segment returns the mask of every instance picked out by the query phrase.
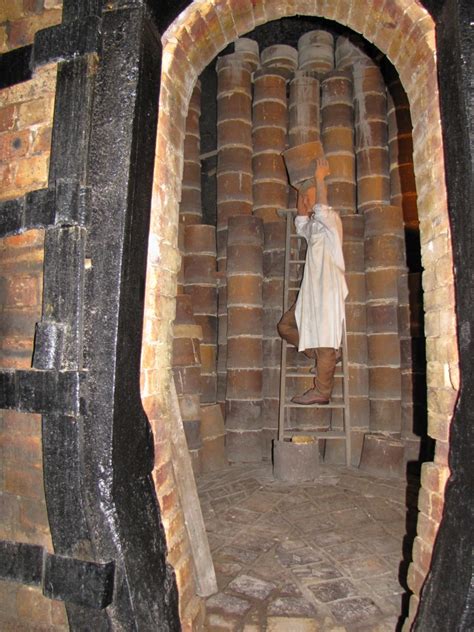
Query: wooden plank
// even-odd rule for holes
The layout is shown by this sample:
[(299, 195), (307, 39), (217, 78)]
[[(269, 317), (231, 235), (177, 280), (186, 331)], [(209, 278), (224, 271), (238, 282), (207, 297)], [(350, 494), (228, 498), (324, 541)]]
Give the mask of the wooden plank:
[(206, 597), (217, 592), (217, 582), (198, 495), (193, 471), (186, 441), (178, 399), (174, 382), (172, 381), (170, 394), (172, 419), (170, 436), (171, 440), (172, 462), (180, 500), (191, 548), (197, 592), (201, 597)]

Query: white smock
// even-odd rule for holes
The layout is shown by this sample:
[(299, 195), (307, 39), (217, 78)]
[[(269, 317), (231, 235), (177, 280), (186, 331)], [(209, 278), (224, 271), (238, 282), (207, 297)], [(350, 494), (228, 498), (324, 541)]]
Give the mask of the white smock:
[(311, 216), (295, 216), (296, 233), (305, 237), (308, 244), (304, 274), (296, 304), (295, 314), (299, 335), (299, 351), (322, 347), (339, 348), (341, 344), (345, 310), (344, 303), (348, 290), (344, 275), (345, 269), (342, 247), (342, 223), (337, 212), (327, 205), (315, 204)]

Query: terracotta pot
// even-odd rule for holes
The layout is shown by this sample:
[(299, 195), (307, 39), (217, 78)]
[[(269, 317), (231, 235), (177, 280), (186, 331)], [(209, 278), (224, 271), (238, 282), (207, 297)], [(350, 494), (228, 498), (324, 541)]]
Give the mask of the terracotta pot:
[(316, 164), (316, 159), (325, 157), (321, 142), (318, 140), (302, 144), (284, 151), (283, 155), (289, 176), (290, 183), (293, 187), (298, 188), (307, 180), (311, 179), (314, 175)]

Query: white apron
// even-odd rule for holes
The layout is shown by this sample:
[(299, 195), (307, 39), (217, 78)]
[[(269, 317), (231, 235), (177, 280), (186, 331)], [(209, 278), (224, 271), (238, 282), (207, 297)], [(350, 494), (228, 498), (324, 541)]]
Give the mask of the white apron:
[(296, 216), (295, 223), (297, 233), (305, 237), (308, 243), (304, 274), (296, 304), (295, 314), (299, 335), (299, 351), (321, 347), (340, 348), (345, 312), (344, 303), (348, 290), (344, 275), (345, 267), (342, 249), (342, 225), (339, 215), (330, 207), (318, 204), (313, 207), (312, 217)]

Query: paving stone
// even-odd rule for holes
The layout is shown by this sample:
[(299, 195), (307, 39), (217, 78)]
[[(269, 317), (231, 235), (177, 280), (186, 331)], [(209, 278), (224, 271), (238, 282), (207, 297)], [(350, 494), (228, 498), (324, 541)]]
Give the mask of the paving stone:
[(217, 558), (218, 560), (227, 561), (236, 561), (244, 564), (248, 564), (254, 561), (259, 556), (259, 552), (242, 548), (236, 547), (232, 545), (227, 545), (218, 553)]
[(367, 514), (365, 511), (359, 508), (350, 508), (348, 509), (340, 510), (332, 512), (329, 515), (331, 519), (339, 528), (349, 526), (353, 528), (360, 527), (363, 525), (370, 524), (374, 522)]
[(254, 526), (253, 531), (256, 534), (261, 534), (261, 537), (266, 538), (269, 540), (273, 540), (273, 543), (282, 541), (288, 537), (288, 536), (294, 529), (292, 525), (283, 521), (276, 523), (265, 516), (259, 523)]
[(336, 485), (324, 485), (316, 484), (309, 487), (305, 488), (304, 493), (309, 498), (317, 503), (326, 502), (325, 498), (331, 497), (337, 495), (341, 492)]
[(266, 632), (321, 632), (323, 629), (320, 623), (319, 623), (313, 619), (308, 618), (284, 617), (268, 617), (267, 622), (267, 628)]
[(297, 505), (304, 505), (307, 501), (307, 497), (302, 493), (296, 493), (293, 495), (284, 496), (278, 504), (278, 511), (285, 512), (294, 510)]
[(298, 539), (290, 538), (290, 537), (286, 539), (279, 545), (279, 549), (287, 551), (294, 550), (302, 548), (304, 548), (305, 544), (305, 543), (302, 539)]
[[(383, 536), (373, 537), (370, 540), (370, 546), (373, 551), (379, 554), (396, 554), (400, 556), (402, 549), (402, 541), (399, 539), (387, 534)], [(411, 551), (411, 545), (410, 548)]]
[(320, 516), (314, 517), (310, 520), (306, 518), (301, 518), (298, 520), (294, 520), (289, 518), (294, 526), (300, 530), (304, 534), (309, 534), (311, 535), (321, 531), (327, 531), (331, 530), (335, 528), (335, 522), (326, 515), (318, 515)]
[(239, 619), (235, 618), (229, 618), (215, 613), (211, 613), (206, 617), (205, 626), (205, 630), (208, 632), (220, 632), (237, 631), (240, 626)]
[(242, 574), (238, 576), (228, 585), (228, 589), (248, 597), (259, 600), (265, 600), (270, 594), (275, 587), (275, 584), (265, 581), (249, 575)]
[(280, 596), (289, 597), (300, 597), (302, 596), (301, 592), (299, 588), (296, 584), (288, 580), (286, 580), (279, 585), (279, 592)]
[(263, 538), (260, 532), (255, 533), (252, 529), (252, 531), (244, 530), (235, 537), (232, 540), (231, 544), (238, 547), (252, 550), (258, 553), (262, 553), (267, 551), (274, 546), (274, 542), (272, 538)]
[(307, 539), (312, 545), (325, 548), (329, 546), (345, 542), (348, 540), (348, 536), (346, 533), (337, 531), (327, 531), (329, 532), (324, 532), (313, 534)]
[(242, 565), (232, 561), (219, 559), (214, 558), (214, 565), (216, 572), (229, 576), (234, 576), (239, 573), (242, 569)]
[(226, 593), (220, 592), (210, 597), (207, 601), (207, 609), (211, 611), (214, 610), (221, 611), (227, 614), (234, 615), (243, 615), (250, 609), (251, 605), (248, 601)]
[[(368, 522), (350, 526), (350, 524), (338, 525), (338, 530), (340, 533), (345, 535), (346, 539), (357, 539), (363, 542), (370, 542), (371, 537), (382, 537), (388, 534), (387, 533), (386, 528), (375, 522)], [(350, 538), (347, 538), (349, 534)]]
[(388, 564), (381, 558), (375, 556), (371, 556), (366, 558), (361, 558), (354, 560), (348, 560), (340, 563), (341, 568), (342, 568), (354, 578), (360, 579), (374, 576), (375, 575), (380, 575), (390, 570)]
[(315, 585), (309, 585), (308, 588), (313, 593), (317, 600), (324, 603), (328, 603), (340, 599), (357, 596), (357, 591), (353, 583), (346, 579), (339, 579), (339, 580), (320, 583)]
[(276, 615), (298, 617), (310, 617), (314, 616), (315, 612), (313, 605), (303, 598), (285, 596), (281, 596), (269, 602), (268, 611), (268, 615)]
[(289, 551), (282, 549), (277, 549), (276, 554), (279, 561), (284, 567), (290, 568), (315, 562), (319, 562), (324, 559), (322, 553), (308, 546), (303, 548)]
[(330, 512), (348, 509), (353, 509), (357, 507), (356, 503), (352, 500), (349, 493), (329, 495), (319, 499), (316, 498), (315, 501), (319, 507), (330, 513)]
[(388, 500), (380, 498), (372, 498), (366, 500), (368, 501), (365, 506), (365, 510), (369, 516), (376, 520), (383, 522), (392, 522), (393, 520), (397, 521), (404, 518), (405, 513), (404, 508), (396, 505)]
[(329, 605), (332, 613), (338, 621), (342, 623), (346, 626), (350, 624), (364, 623), (368, 620), (373, 620), (377, 617), (382, 618), (382, 613), (375, 603), (371, 599), (363, 597), (357, 597), (336, 601)]
[(299, 566), (295, 566), (291, 568), (292, 574), (305, 584), (312, 583), (316, 580), (321, 581), (329, 580), (338, 578), (342, 576), (338, 569), (333, 565), (325, 563), (315, 563)]
[(368, 547), (357, 541), (350, 541), (348, 542), (341, 542), (338, 544), (326, 548), (326, 553), (336, 560), (340, 561), (356, 559), (369, 556), (370, 555), (370, 551)]
[(246, 525), (253, 524), (260, 518), (260, 514), (256, 512), (244, 509), (233, 507), (221, 513), (221, 518), (224, 520), (229, 521), (235, 524), (242, 525)]
[(248, 498), (241, 503), (242, 508), (255, 511), (260, 513), (264, 513), (273, 509), (281, 500), (280, 495), (269, 491), (259, 490), (255, 492)]
[(216, 577), (217, 587), (218, 591), (223, 592), (224, 592), (227, 587), (227, 586), (232, 579), (234, 575), (227, 575), (220, 573), (216, 568)]
[(263, 560), (259, 559), (252, 567), (252, 573), (264, 580), (273, 582), (280, 586), (285, 583), (286, 579), (287, 571), (279, 564), (277, 559), (274, 557), (271, 559), (265, 559)]
[(384, 575), (379, 575), (376, 577), (368, 577), (364, 579), (364, 583), (367, 585), (368, 589), (376, 594), (381, 596), (398, 595), (404, 592), (404, 589), (401, 585), (398, 579), (397, 574), (394, 569), (394, 572), (391, 572)]
[(217, 534), (208, 532), (208, 540), (211, 551), (212, 552), (216, 551), (226, 544), (228, 541), (227, 539)]
[(294, 507), (283, 510), (280, 509), (284, 515), (290, 514), (292, 519), (309, 518), (316, 515), (316, 516), (321, 514), (321, 508), (316, 506), (313, 502), (308, 501), (304, 503), (299, 504)]

